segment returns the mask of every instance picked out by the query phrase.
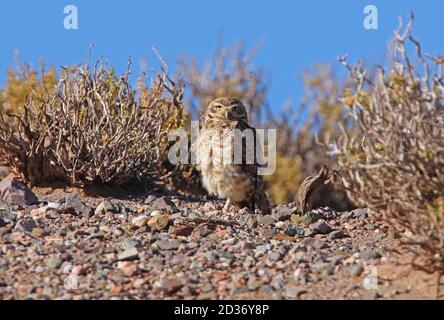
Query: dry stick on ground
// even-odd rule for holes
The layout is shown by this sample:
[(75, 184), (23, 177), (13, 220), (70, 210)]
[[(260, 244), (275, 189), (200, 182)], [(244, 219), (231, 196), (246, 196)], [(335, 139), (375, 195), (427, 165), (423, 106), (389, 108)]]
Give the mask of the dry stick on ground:
[(311, 210), (313, 205), (313, 199), (319, 190), (325, 185), (331, 182), (339, 173), (340, 169), (330, 170), (326, 164), (323, 164), (323, 166), (317, 175), (310, 176), (304, 179), (301, 184), (299, 188), (297, 196), (299, 205), (303, 215), (304, 214)]

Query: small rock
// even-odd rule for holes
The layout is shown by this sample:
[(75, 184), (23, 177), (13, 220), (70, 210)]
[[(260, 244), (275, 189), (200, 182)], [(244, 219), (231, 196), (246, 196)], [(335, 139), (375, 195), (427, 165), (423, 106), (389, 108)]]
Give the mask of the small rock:
[(50, 257), (46, 259), (45, 258), (45, 263), (48, 268), (51, 269), (56, 269), (60, 267), (62, 263), (62, 261), (60, 257), (54, 256), (55, 257)]
[(182, 213), (180, 212), (176, 213), (170, 215), (170, 219), (173, 220), (177, 221), (182, 219)]
[(44, 229), (37, 227), (35, 228), (33, 228), (31, 234), (34, 238), (39, 238), (45, 235), (46, 235), (46, 233)]
[(372, 299), (376, 300), (377, 299), (381, 297), (381, 294), (378, 292), (374, 292), (372, 295)]
[(340, 255), (335, 255), (328, 258), (328, 259), (333, 266), (339, 265), (342, 261), (343, 259), (344, 261), (344, 256), (339, 254)]
[(268, 239), (273, 238), (276, 234), (276, 230), (272, 229), (264, 229), (266, 230), (261, 230), (261, 231), (263, 238)]
[(353, 264), (348, 267), (348, 272), (353, 276), (360, 276), (364, 269), (361, 264)]
[(308, 292), (302, 287), (291, 287), (287, 289), (286, 292), (287, 297), (292, 298), (296, 298), (303, 293)]
[(311, 228), (304, 228), (306, 229), (302, 229), (304, 230), (304, 234), (302, 234), (306, 237), (310, 237), (316, 234), (315, 233)]
[(120, 212), (125, 215), (127, 215), (133, 211), (133, 208), (125, 207), (127, 206), (123, 206), (120, 208)]
[(359, 208), (352, 211), (353, 215), (353, 217), (359, 220), (364, 220), (368, 218), (368, 214), (367, 209)]
[(135, 275), (138, 270), (138, 269), (137, 265), (130, 263), (132, 262), (125, 261), (123, 261), (118, 263), (117, 268), (121, 270), (124, 275), (130, 277)]
[(412, 238), (413, 237), (413, 233), (409, 230), (406, 230), (403, 234), (404, 236), (408, 238)]
[(325, 218), (323, 213), (322, 212), (314, 211), (310, 211), (303, 216), (304, 218), (303, 222), (304, 226), (309, 226), (309, 225), (317, 222), (318, 220), (323, 219)]
[(176, 278), (163, 278), (156, 283), (155, 286), (165, 293), (170, 294), (172, 294), (178, 291), (183, 287), (183, 282)]
[(332, 230), (330, 226), (325, 220), (321, 219), (319, 220), (318, 220), (314, 223), (309, 226), (312, 231), (317, 234), (326, 234), (330, 232)]
[(132, 219), (131, 222), (133, 225), (139, 227), (139, 228), (145, 226), (147, 223), (149, 219), (148, 217), (143, 215), (144, 216), (139, 216)]
[(306, 252), (300, 251), (299, 251), (295, 253), (293, 259), (294, 257), (294, 260), (298, 263), (302, 261), (303, 259), (304, 261), (305, 253)]
[(207, 224), (201, 224), (197, 226), (196, 226), (193, 231), (191, 236), (196, 239), (199, 239), (207, 236), (213, 232)]
[(286, 234), (280, 233), (279, 234), (275, 234), (273, 237), (274, 240), (285, 241), (293, 241), (294, 239), (293, 237)]
[(377, 250), (371, 249), (364, 249), (364, 250), (360, 252), (359, 257), (362, 259), (366, 260), (373, 259), (377, 259), (382, 257), (382, 256)]
[(159, 249), (164, 250), (176, 250), (179, 248), (180, 244), (181, 243), (177, 240), (159, 240), (155, 243)]
[(201, 289), (203, 293), (204, 292), (209, 292), (215, 289), (214, 288), (210, 283), (206, 283), (208, 284), (203, 285)]
[(352, 256), (349, 257), (343, 260), (343, 264), (346, 265), (351, 265), (355, 263), (356, 259), (356, 257), (352, 255)]
[(118, 255), (117, 258), (120, 261), (126, 261), (133, 260), (138, 258), (138, 252), (137, 248), (133, 247), (125, 250)]
[(58, 210), (62, 208), (62, 204), (57, 202), (48, 202), (46, 206), (45, 205), (45, 210), (46, 212), (50, 210), (51, 209)]
[(235, 258), (235, 255), (233, 253), (226, 251), (221, 251), (219, 255), (221, 259), (232, 260), (236, 259)]
[(74, 266), (70, 263), (64, 262), (66, 263), (63, 263), (61, 267), (61, 271), (63, 274), (67, 274), (71, 273), (71, 271), (73, 267)]
[(134, 288), (138, 289), (142, 287), (146, 282), (146, 280), (144, 279), (137, 279), (135, 280), (134, 280), (133, 284)]
[(294, 209), (290, 209), (282, 206), (279, 206), (274, 209), (272, 214), (274, 218), (278, 221), (284, 221), (289, 219), (294, 211)]
[(204, 212), (208, 212), (217, 210), (217, 205), (213, 204), (215, 203), (210, 202), (206, 202), (203, 206), (202, 209)]
[(21, 221), (20, 224), (23, 229), (24, 230), (28, 232), (32, 232), (33, 229), (37, 227), (37, 224), (35, 220), (31, 219), (28, 219)]
[(250, 216), (250, 217), (247, 218), (246, 224), (248, 229), (252, 229), (256, 227), (258, 222), (257, 221), (255, 218)]
[(159, 216), (163, 214), (161, 210), (155, 210), (151, 212), (150, 215), (152, 217)]
[(339, 230), (334, 230), (328, 234), (327, 239), (331, 241), (337, 239), (343, 238), (347, 236), (346, 235), (343, 231)]
[(248, 279), (247, 286), (249, 290), (257, 290), (261, 285), (261, 283), (255, 279), (257, 278), (253, 276)]
[(0, 218), (1, 218), (7, 223), (12, 223), (16, 221), (17, 219), (18, 214), (13, 212), (1, 212), (0, 210)]
[(44, 287), (43, 292), (42, 290), (42, 295), (48, 298), (49, 298), (53, 295), (53, 291), (51, 287)]
[(140, 241), (136, 240), (132, 238), (126, 238), (120, 242), (120, 248), (123, 250), (131, 249), (132, 248), (137, 248), (141, 247), (141, 245)]
[(312, 268), (320, 272), (324, 275), (328, 276), (329, 275), (333, 275), (334, 271), (334, 267), (329, 263), (323, 262), (319, 262), (312, 264)]
[(58, 211), (54, 209), (48, 208), (50, 209), (47, 209), (45, 213), (46, 213), (46, 217), (52, 219), (57, 219), (55, 218), (59, 217), (59, 211)]
[(176, 206), (172, 200), (166, 197), (162, 197), (155, 199), (151, 204), (151, 209), (154, 210), (159, 210), (174, 211), (177, 209)]
[(169, 218), (168, 215), (158, 215), (160, 216), (155, 216), (151, 218), (148, 222), (148, 226), (149, 226), (153, 229), (158, 230), (162, 230), (166, 228), (169, 222)]
[(10, 168), (7, 166), (0, 166), (0, 180), (2, 180), (7, 177), (10, 173)]
[(275, 225), (276, 228), (280, 229), (284, 227), (285, 225), (286, 224), (282, 221), (278, 221)]
[(156, 197), (152, 195), (150, 195), (145, 199), (144, 204), (148, 205), (152, 203), (155, 199), (156, 201)]
[(216, 292), (214, 290), (210, 290), (212, 291), (205, 292), (197, 296), (197, 299), (200, 300), (210, 300), (216, 298), (217, 296)]
[(300, 247), (310, 247), (313, 249), (323, 249), (328, 247), (327, 243), (325, 241), (321, 241), (313, 238), (304, 238), (299, 244)]
[(11, 176), (6, 177), (8, 178), (3, 179), (0, 183), (0, 197), (6, 204), (10, 205), (29, 206), (38, 203), (38, 199), (34, 193), (24, 184), (18, 181)]
[(71, 272), (74, 275), (85, 275), (87, 272), (87, 268), (86, 268), (82, 265), (75, 265), (77, 266), (73, 266)]
[(69, 194), (65, 196), (65, 199), (63, 207), (62, 205), (61, 211), (66, 214), (84, 214), (87, 212), (87, 208), (83, 202), (77, 195), (73, 194)]
[(189, 269), (192, 270), (198, 270), (203, 268), (203, 266), (202, 262), (196, 261), (192, 262), (189, 266)]
[(111, 212), (115, 213), (119, 212), (119, 207), (116, 205), (111, 201), (105, 200), (106, 201), (102, 201), (97, 207), (95, 211), (95, 214), (101, 214), (107, 212)]
[(303, 223), (304, 221), (304, 217), (306, 216), (302, 216), (297, 214), (292, 214), (290, 218), (290, 221), (294, 224), (298, 226), (302, 226), (305, 223)]
[(171, 233), (176, 236), (184, 236), (186, 237), (192, 234), (194, 228), (193, 226), (185, 225), (178, 225), (173, 228)]
[(366, 228), (369, 230), (374, 230), (375, 228), (375, 224), (370, 223), (366, 225)]
[(283, 233), (286, 234), (286, 235), (294, 237), (295, 236), (303, 236), (304, 234), (304, 230), (295, 226), (291, 224), (290, 224)]
[(262, 245), (258, 245), (255, 249), (255, 253), (258, 255), (260, 255), (264, 254), (271, 249), (272, 249), (272, 245), (268, 244), (264, 244)]
[(270, 225), (272, 225), (276, 223), (276, 220), (270, 215), (258, 215), (256, 219), (259, 224)]
[(138, 214), (144, 214), (146, 209), (147, 208), (141, 207), (138, 208), (134, 211)]
[(191, 219), (201, 219), (205, 216), (202, 213), (194, 210), (192, 211), (188, 214), (188, 217)]
[(278, 261), (282, 258), (282, 254), (278, 252), (275, 251), (273, 252), (269, 255), (269, 259), (272, 261)]
[(0, 219), (0, 228), (1, 228), (7, 225), (7, 224), (3, 218), (1, 216)]

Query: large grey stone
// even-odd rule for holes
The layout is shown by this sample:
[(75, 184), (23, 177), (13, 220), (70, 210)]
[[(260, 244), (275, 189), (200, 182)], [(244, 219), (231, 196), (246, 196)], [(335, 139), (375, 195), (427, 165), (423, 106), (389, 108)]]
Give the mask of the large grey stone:
[(0, 180), (2, 180), (7, 177), (10, 173), (10, 171), (9, 167), (5, 166), (0, 166)]
[(107, 200), (104, 200), (98, 205), (95, 211), (95, 214), (101, 214), (107, 212), (111, 212), (115, 213), (119, 212), (119, 207), (111, 201)]
[(11, 176), (6, 178), (0, 182), (0, 197), (6, 204), (11, 205), (27, 206), (32, 205), (38, 203), (38, 199), (36, 195), (24, 184), (18, 181)]
[(65, 196), (65, 199), (64, 204), (61, 209), (63, 213), (74, 214), (82, 214), (86, 213), (87, 209), (87, 208), (81, 199), (77, 195), (73, 194), (69, 194)]
[(317, 221), (309, 226), (312, 231), (316, 234), (327, 234), (332, 230), (330, 226), (325, 220), (321, 219)]
[(165, 210), (169, 212), (178, 210), (177, 209), (176, 206), (172, 200), (166, 197), (162, 197), (155, 199), (151, 204), (151, 209), (154, 210)]

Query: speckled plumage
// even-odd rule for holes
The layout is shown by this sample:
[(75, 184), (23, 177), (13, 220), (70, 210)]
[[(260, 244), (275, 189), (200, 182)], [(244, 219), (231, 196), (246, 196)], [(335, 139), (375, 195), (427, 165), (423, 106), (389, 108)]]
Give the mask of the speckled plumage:
[[(256, 131), (248, 123), (246, 108), (240, 100), (232, 98), (216, 98), (208, 107), (206, 112), (201, 119), (201, 128), (199, 142), (199, 167), (201, 171), (203, 185), (209, 193), (228, 200), (223, 209), (228, 211), (233, 203), (237, 203), (254, 211), (257, 210), (265, 215), (271, 213), (270, 205), (265, 192), (262, 176), (258, 174), (258, 164), (255, 156), (252, 162), (247, 161), (247, 150), (254, 150), (256, 135)], [(234, 155), (234, 129), (238, 129), (242, 132), (246, 129), (252, 130), (253, 143), (242, 143), (241, 163), (227, 163), (223, 161)]]

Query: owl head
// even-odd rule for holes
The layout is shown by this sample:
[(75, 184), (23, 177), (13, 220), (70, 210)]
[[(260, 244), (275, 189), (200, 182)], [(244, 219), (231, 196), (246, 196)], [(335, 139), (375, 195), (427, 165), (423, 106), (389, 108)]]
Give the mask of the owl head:
[(214, 120), (231, 121), (235, 121), (242, 120), (248, 122), (248, 117), (247, 113), (246, 108), (243, 103), (239, 100), (235, 98), (225, 97), (219, 97), (212, 101), (209, 105), (205, 114), (205, 120)]

